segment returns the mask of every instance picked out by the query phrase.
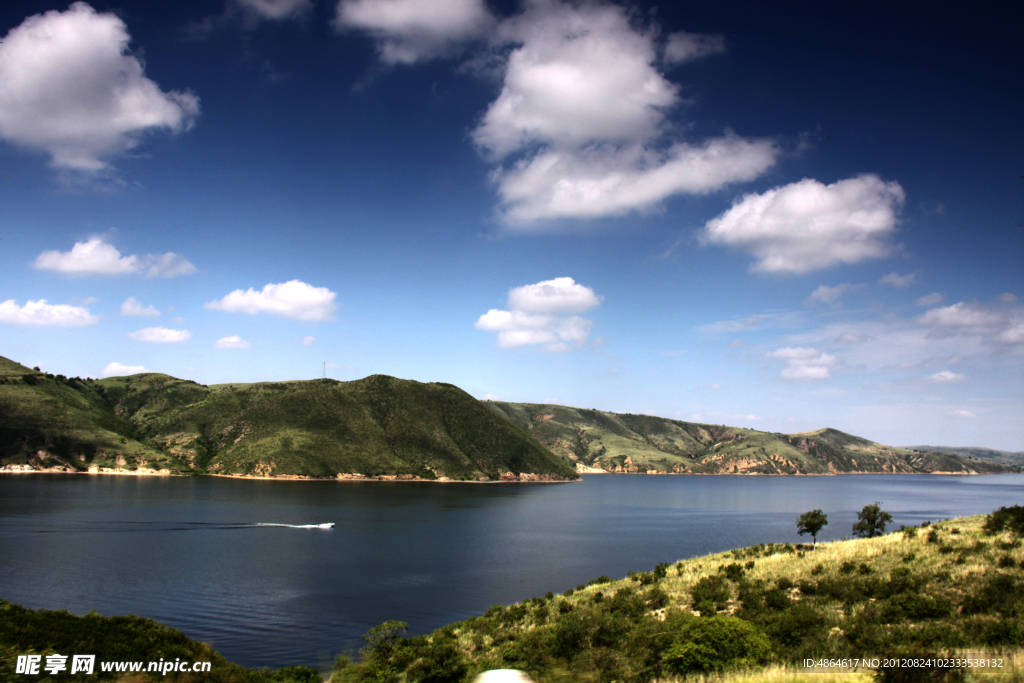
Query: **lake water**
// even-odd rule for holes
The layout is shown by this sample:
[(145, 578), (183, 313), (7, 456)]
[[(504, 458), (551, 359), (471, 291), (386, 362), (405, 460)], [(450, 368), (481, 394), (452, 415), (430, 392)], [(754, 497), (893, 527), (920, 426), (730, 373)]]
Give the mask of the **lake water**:
[[(894, 517), (894, 526), (990, 512), (1000, 506), (1024, 503), (1024, 475), (952, 476), (910, 475), (855, 475), (816, 477), (593, 475), (576, 484), (469, 484), (266, 481), (200, 477), (187, 478), (0, 474), (0, 597), (33, 608), (66, 609), (74, 613), (135, 614), (156, 619), (212, 645), (229, 659), (246, 666), (325, 665), (339, 652), (357, 650), (367, 629), (390, 618), (407, 621), (414, 635), (481, 613), (489, 606), (565, 590), (598, 576), (650, 570), (655, 564), (765, 542), (800, 542), (795, 517), (811, 509), (824, 509), (829, 520), (818, 541), (849, 536), (858, 510), (878, 500)], [(262, 526), (258, 523), (301, 525), (334, 522), (333, 530)]]

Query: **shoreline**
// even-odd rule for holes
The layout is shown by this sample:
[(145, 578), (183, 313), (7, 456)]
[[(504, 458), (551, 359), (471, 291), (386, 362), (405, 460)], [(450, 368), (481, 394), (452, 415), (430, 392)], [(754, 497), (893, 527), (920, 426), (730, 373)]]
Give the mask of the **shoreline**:
[(112, 475), (117, 476), (161, 477), (214, 477), (230, 479), (274, 481), (355, 482), (399, 483), (408, 482), (450, 484), (528, 484), (539, 483), (548, 484), (571, 483), (583, 481), (585, 475), (675, 476), (732, 476), (777, 477), (825, 477), (851, 475), (877, 475), (881, 476), (902, 475), (979, 476), (987, 474), (1021, 474), (1021, 472), (997, 472), (987, 473), (974, 471), (962, 472), (941, 471), (925, 472), (882, 472), (862, 471), (815, 473), (695, 472), (618, 472), (596, 471), (581, 472), (577, 479), (568, 479), (552, 475), (540, 475), (528, 473), (503, 477), (499, 479), (453, 479), (446, 477), (428, 479), (411, 475), (384, 475), (372, 476), (355, 473), (340, 473), (334, 476), (320, 477), (287, 474), (277, 475), (253, 475), (182, 472), (165, 469), (159, 470), (144, 469), (132, 470), (93, 467), (85, 471), (61, 469), (33, 469), (26, 466), (0, 466), (0, 474)]

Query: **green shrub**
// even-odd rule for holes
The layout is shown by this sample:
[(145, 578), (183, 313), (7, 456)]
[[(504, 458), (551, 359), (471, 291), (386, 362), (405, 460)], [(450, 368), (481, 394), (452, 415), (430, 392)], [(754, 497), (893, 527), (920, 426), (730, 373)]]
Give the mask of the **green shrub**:
[(676, 637), (675, 642), (662, 656), (661, 661), (664, 668), (673, 674), (682, 675), (697, 673), (707, 673), (742, 667), (751, 667), (765, 664), (772, 655), (771, 645), (766, 635), (753, 624), (732, 616), (718, 616), (686, 623)]
[(730, 596), (730, 590), (725, 580), (719, 576), (703, 577), (691, 589), (691, 596), (694, 607), (704, 615), (711, 613), (724, 608)]
[(443, 640), (439, 643), (433, 643), (417, 652), (418, 657), (407, 670), (408, 680), (417, 683), (454, 683), (464, 679), (468, 671), (468, 663), (455, 642), (451, 640)]

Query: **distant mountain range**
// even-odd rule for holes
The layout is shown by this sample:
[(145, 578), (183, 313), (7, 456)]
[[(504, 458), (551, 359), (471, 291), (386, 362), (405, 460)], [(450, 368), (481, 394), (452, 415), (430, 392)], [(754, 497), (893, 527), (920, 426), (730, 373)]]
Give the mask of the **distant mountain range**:
[(920, 446), (907, 446), (908, 449), (925, 452), (940, 452), (953, 453), (968, 458), (1015, 466), (1024, 466), (1024, 452), (1012, 452), (979, 447)]
[(963, 456), (934, 449), (921, 449), (929, 452), (888, 446), (832, 429), (793, 434), (772, 433), (728, 426), (691, 423), (646, 415), (620, 414), (548, 404), (530, 404), (489, 401), (491, 408), (553, 451), (574, 463), (580, 472), (604, 472), (741, 474), (927, 473), (978, 473), (1020, 471), (1020, 465), (1008, 462), (998, 463), (969, 454)]
[(47, 374), (0, 357), (0, 471), (126, 472), (202, 473), (232, 476), (507, 481), (566, 481), (590, 472), (737, 474), (827, 474), (862, 472), (971, 473), (1021, 471), (1020, 465), (967, 454), (924, 452), (886, 446), (830, 429), (791, 435), (544, 404), (481, 402), (451, 384), (418, 382), (377, 375), (346, 383), (328, 379), (206, 386), (154, 372), (95, 380)]

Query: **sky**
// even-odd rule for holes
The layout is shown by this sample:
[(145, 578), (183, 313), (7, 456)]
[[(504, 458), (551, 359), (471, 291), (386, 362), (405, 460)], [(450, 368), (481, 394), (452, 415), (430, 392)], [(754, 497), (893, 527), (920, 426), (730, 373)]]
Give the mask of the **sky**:
[(151, 371), (209, 384), (384, 375), (454, 384), (481, 399), (560, 404), (789, 433), (831, 427), (890, 445), (982, 446), (1024, 452), (1024, 31), (1004, 3), (966, 3), (945, 12), (920, 12), (914, 3), (714, 3), (425, 0), (219, 0), (168, 2), (22, 2), (0, 6), (0, 355), (57, 375), (103, 377)]

